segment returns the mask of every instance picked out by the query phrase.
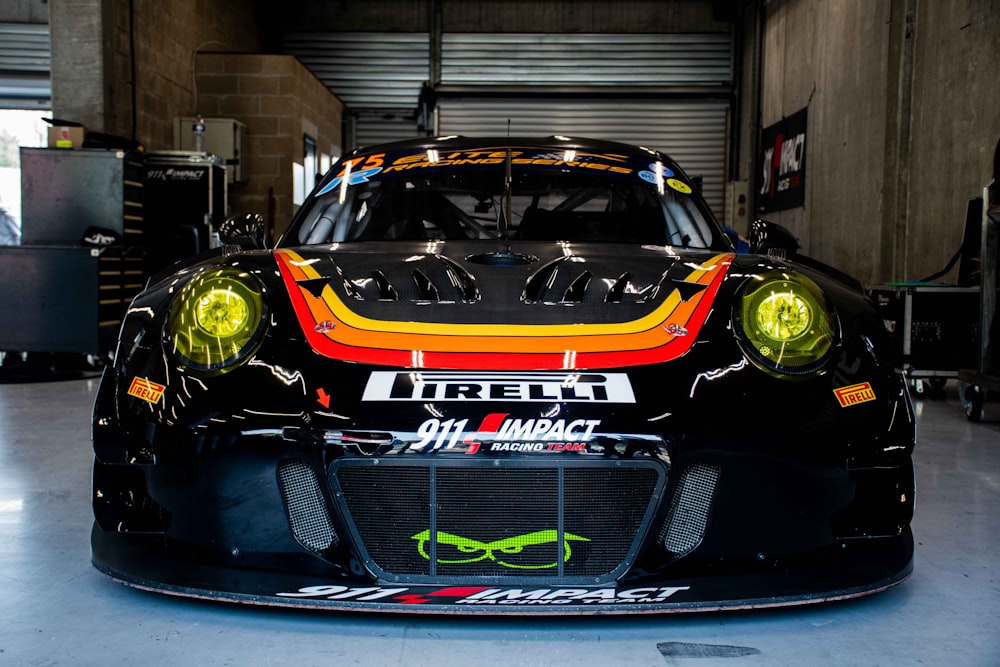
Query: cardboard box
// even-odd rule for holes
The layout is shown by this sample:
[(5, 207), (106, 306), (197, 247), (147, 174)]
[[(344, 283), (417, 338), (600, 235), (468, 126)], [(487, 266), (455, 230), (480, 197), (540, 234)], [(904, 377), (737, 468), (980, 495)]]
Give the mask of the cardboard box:
[(53, 148), (80, 148), (83, 143), (86, 130), (84, 126), (72, 126), (58, 125), (48, 127), (48, 147)]

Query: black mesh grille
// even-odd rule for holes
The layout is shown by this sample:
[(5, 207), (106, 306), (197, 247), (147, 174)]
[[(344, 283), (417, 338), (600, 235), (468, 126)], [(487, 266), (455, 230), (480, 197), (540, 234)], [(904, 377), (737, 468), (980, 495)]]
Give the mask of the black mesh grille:
[(388, 572), (412, 572), (416, 543), (409, 537), (429, 526), (429, 468), (409, 468), (381, 465), (376, 467), (352, 466), (341, 469), (337, 476), (346, 502), (356, 528), (365, 542), (374, 545), (400, 545), (395, 549), (379, 549), (379, 565)]
[(696, 464), (685, 469), (680, 479), (672, 501), (669, 516), (659, 537), (666, 549), (679, 556), (689, 553), (699, 545), (703, 538), (712, 504), (720, 470), (715, 466)]
[(288, 515), (293, 536), (303, 546), (313, 551), (321, 552), (337, 545), (338, 539), (331, 520), (329, 509), (321, 491), (318, 478), (312, 467), (302, 461), (289, 459), (281, 462), (278, 467), (278, 476), (279, 484)]
[(386, 575), (401, 577), (515, 578), (587, 578), (591, 582), (619, 571), (629, 558), (663, 474), (658, 464), (647, 462), (624, 462), (617, 466), (569, 464), (544, 466), (442, 463), (414, 465), (359, 460), (342, 462), (333, 471), (334, 483), (340, 488), (348, 515), (374, 566)]

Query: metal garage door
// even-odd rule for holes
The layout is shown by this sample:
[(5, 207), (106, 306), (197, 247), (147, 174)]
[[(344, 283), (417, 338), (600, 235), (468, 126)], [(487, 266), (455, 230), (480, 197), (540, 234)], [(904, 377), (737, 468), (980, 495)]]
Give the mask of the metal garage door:
[[(664, 150), (676, 158), (690, 175), (703, 178), (703, 191), (715, 211), (721, 215), (724, 192), (728, 101), (733, 79), (731, 35), (721, 33), (618, 34), (448, 33), (442, 34), (437, 128), (440, 133), (469, 135), (506, 134), (509, 119), (513, 134), (565, 134), (637, 143)], [(418, 136), (416, 113), (422, 84), (432, 77), (430, 37), (427, 33), (372, 33), (301, 33), (286, 36), (285, 50), (296, 56), (345, 103), (350, 136), (344, 138), (348, 148)]]
[(449, 33), (442, 35), (442, 88), (457, 91), (439, 102), (439, 129), (442, 134), (505, 135), (510, 125), (510, 133), (522, 135), (558, 134), (625, 141), (663, 150), (676, 159), (690, 175), (703, 177), (703, 192), (716, 213), (721, 215), (724, 195), (728, 102), (725, 97), (732, 87), (732, 42), (730, 34), (708, 33), (635, 34)]
[(406, 139), (412, 139), (423, 135), (418, 128), (418, 122), (409, 109), (403, 115), (388, 113), (364, 114), (345, 114), (345, 146), (357, 148)]
[(535, 136), (556, 134), (622, 141), (642, 145), (664, 151), (676, 160), (691, 177), (702, 176), (703, 193), (715, 213), (721, 217), (723, 209), (728, 104), (720, 101), (676, 101), (596, 99), (563, 100), (545, 99), (500, 99), (447, 99), (439, 101), (439, 128), (442, 135), (458, 134), (469, 136), (506, 136), (510, 120), (510, 135)]
[(412, 109), (416, 108), (422, 83), (428, 80), (429, 54), (428, 34), (424, 33), (296, 33), (285, 36), (285, 52), (295, 56), (349, 108), (399, 108)]
[(49, 109), (51, 104), (50, 61), (50, 47), (49, 26), (45, 24), (17, 23), (0, 23), (0, 108), (31, 109)]
[(344, 103), (348, 130), (354, 137), (344, 137), (348, 147), (361, 146), (417, 136), (416, 110), (421, 87), (429, 78), (429, 38), (427, 33), (296, 33), (285, 36), (285, 52), (295, 56)]
[(442, 36), (441, 84), (445, 86), (510, 86), (585, 89), (626, 87), (644, 89), (689, 86), (700, 90), (720, 92), (727, 90), (732, 80), (732, 40), (728, 33), (611, 34), (597, 33), (575, 34), (511, 33), (447, 33)]

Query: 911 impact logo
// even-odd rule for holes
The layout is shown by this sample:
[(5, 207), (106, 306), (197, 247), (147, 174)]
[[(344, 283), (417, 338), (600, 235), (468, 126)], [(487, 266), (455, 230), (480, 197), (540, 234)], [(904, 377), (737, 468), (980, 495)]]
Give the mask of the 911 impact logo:
[(466, 431), (469, 419), (455, 420), (428, 419), (421, 424), (416, 433), (420, 439), (410, 447), (418, 451), (463, 451), (467, 454), (475, 454), (480, 451), (533, 453), (586, 451), (587, 445), (601, 421), (580, 419), (574, 420), (537, 418), (527, 419), (508, 418), (508, 413), (491, 413), (484, 418), (476, 431)]
[(622, 373), (478, 373), (456, 372), (407, 372), (373, 371), (369, 377), (363, 396), (364, 401), (410, 401), (431, 402), (454, 401), (497, 401), (530, 402), (635, 403), (635, 397), (627, 375)]
[(287, 598), (315, 599), (404, 604), (489, 605), (522, 606), (565, 605), (607, 605), (663, 603), (679, 592), (690, 590), (690, 586), (641, 587), (628, 589), (606, 588), (540, 588), (526, 589), (505, 587), (455, 586), (441, 588), (427, 587), (409, 587), (389, 588), (373, 587), (355, 588), (337, 585), (316, 585), (303, 587), (294, 592), (280, 592), (275, 596)]

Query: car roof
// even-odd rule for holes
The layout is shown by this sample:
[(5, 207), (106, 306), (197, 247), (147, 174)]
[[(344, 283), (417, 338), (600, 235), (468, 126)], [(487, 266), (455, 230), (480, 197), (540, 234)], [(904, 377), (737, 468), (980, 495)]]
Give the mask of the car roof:
[(475, 137), (453, 135), (447, 136), (411, 139), (389, 143), (368, 145), (354, 150), (349, 155), (387, 150), (470, 149), (486, 147), (512, 147), (525, 146), (563, 150), (570, 149), (600, 150), (635, 155), (647, 155), (662, 159), (670, 159), (666, 154), (651, 148), (615, 141), (555, 135), (541, 137), (530, 136), (497, 137), (493, 136)]

